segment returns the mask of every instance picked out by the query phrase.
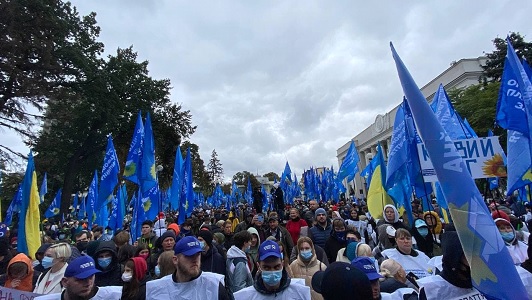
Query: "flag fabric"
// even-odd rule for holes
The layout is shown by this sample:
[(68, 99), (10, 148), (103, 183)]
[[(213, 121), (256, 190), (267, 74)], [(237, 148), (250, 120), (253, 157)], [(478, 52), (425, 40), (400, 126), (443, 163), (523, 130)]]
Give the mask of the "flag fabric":
[(99, 187), (97, 207), (99, 210), (105, 201), (111, 201), (113, 197), (113, 193), (115, 188), (118, 184), (119, 164), (118, 160), (111, 135), (109, 135), (107, 142), (107, 147), (104, 159)]
[(98, 174), (96, 169), (94, 173), (93, 179), (89, 187), (87, 198), (86, 198), (88, 226), (91, 228), (94, 221), (95, 223), (96, 220), (96, 216), (98, 211), (96, 207), (98, 186)]
[(510, 62), (510, 57), (515, 55), (510, 43), (509, 44), (505, 61), (497, 105), (496, 121), (498, 125), (507, 130), (507, 195), (511, 195), (516, 190), (525, 185), (532, 183), (532, 173), (530, 167), (532, 162), (531, 157), (531, 150), (529, 144), (529, 133), (524, 101), (518, 83), (518, 74)]
[(40, 188), (39, 195), (40, 199), (40, 203), (43, 203), (44, 201), (44, 197), (47, 193), (47, 173), (45, 172), (42, 183)]
[(81, 220), (85, 218), (86, 216), (86, 196), (83, 196), (82, 194), (80, 201), (80, 208), (79, 208), (77, 216), (78, 220)]
[(123, 178), (128, 180), (134, 183), (139, 184), (139, 171), (142, 154), (143, 145), (144, 127), (142, 123), (142, 115), (139, 111), (133, 135), (125, 165), (123, 176)]
[[(493, 190), (499, 187), (499, 178), (497, 177), (491, 177), (487, 179), (489, 183), (489, 189), (492, 190)], [(493, 135), (493, 133), (491, 129), (488, 129), (488, 137), (494, 136)], [(505, 157), (503, 159), (506, 163), (506, 157)]]
[(369, 212), (375, 219), (379, 219), (383, 218), (383, 210), (385, 205), (392, 204), (393, 206), (393, 202), (389, 195), (388, 195), (384, 186), (386, 182), (386, 167), (384, 162), (384, 158), (382, 153), (382, 149), (379, 142), (377, 148), (377, 153), (373, 160), (375, 161), (375, 165), (367, 195), (367, 204)]
[(469, 135), (473, 138), (478, 138), (478, 136), (474, 130), (469, 123), (466, 117), (465, 119), (464, 117), (463, 124)]
[(373, 177), (373, 173), (376, 167), (376, 165), (377, 161), (373, 161), (376, 159), (374, 158), (372, 159), (371, 159), (368, 165), (360, 172), (360, 176), (365, 178), (367, 186), (369, 187), (371, 185), (371, 181)]
[(291, 169), (289, 165), (288, 161), (287, 161), (283, 172), (281, 176), (280, 185), (280, 186), (284, 193), (286, 189), (290, 184), (291, 182)]
[(182, 173), (183, 159), (180, 146), (178, 146), (176, 151), (174, 167), (172, 182), (170, 190), (170, 202), (172, 209), (179, 209), (181, 191)]
[(54, 199), (47, 210), (46, 209), (45, 216), (46, 218), (50, 218), (59, 214), (60, 212), (61, 203), (62, 189), (59, 189), (54, 198)]
[(186, 156), (183, 167), (183, 179), (181, 193), (181, 202), (179, 210), (178, 224), (183, 224), (186, 218), (187, 214), (192, 211), (193, 195), (192, 172), (192, 163), (190, 149), (188, 147)]
[(339, 169), (337, 174), (338, 180), (343, 181), (346, 177), (354, 175), (358, 170), (359, 155), (355, 145), (354, 141), (351, 141), (351, 143), (346, 155)]
[(144, 127), (144, 134), (142, 155), (141, 164), (141, 170), (140, 185), (141, 185), (143, 194), (154, 187), (157, 183), (156, 172), (155, 167), (155, 149), (153, 132), (152, 130), (150, 114), (148, 112), (146, 119)]
[(440, 84), (438, 90), (435, 95), (434, 99), (430, 105), (434, 113), (442, 126), (448, 134), (452, 139), (464, 139), (471, 138), (469, 131), (465, 127), (461, 118), (454, 108), (442, 84)]
[(388, 156), (388, 161), (386, 175), (386, 182), (385, 187), (388, 193), (394, 201), (396, 207), (405, 209), (410, 225), (412, 225), (414, 221), (410, 199), (412, 195), (412, 185), (408, 173), (408, 165), (412, 159), (418, 159), (409, 156), (409, 149), (407, 139), (405, 118), (404, 105), (404, 99), (396, 113), (391, 140), (390, 152)]
[(109, 227), (113, 230), (116, 230), (122, 228), (123, 221), (125, 216), (125, 203), (127, 196), (127, 192), (125, 184), (122, 184), (118, 190), (116, 197), (113, 198), (112, 203), (112, 210), (109, 223)]
[(418, 87), (390, 42), (391, 49), (396, 65), (401, 84), (409, 104), (421, 138), (433, 163), (436, 174), (440, 183), (465, 254), (471, 268), (472, 283), (480, 292), (494, 299), (527, 299), (527, 294), (514, 266), (512, 259), (484, 201), (455, 146), (452, 140), (447, 134), (434, 115)]
[(73, 207), (71, 211), (72, 214), (74, 215), (78, 207), (79, 197), (77, 191), (74, 195), (73, 203)]
[(144, 206), (142, 202), (142, 197), (141, 193), (140, 188), (133, 196), (131, 202), (134, 203), (133, 216), (132, 215), (131, 230), (132, 242), (136, 241), (139, 236), (140, 238), (141, 232), (142, 222), (146, 221)]
[(20, 212), (20, 210), (22, 203), (22, 184), (19, 184), (19, 187), (12, 200), (8, 208), (6, 213), (6, 217), (4, 223), (8, 226), (10, 226), (12, 222), (13, 215)]
[(19, 253), (24, 253), (30, 257), (33, 258), (41, 244), (40, 239), (40, 218), (39, 203), (40, 205), (39, 193), (37, 185), (37, 176), (35, 170), (35, 166), (32, 152), (31, 151), (28, 157), (28, 162), (22, 186), (22, 200), (20, 208), (18, 230), (18, 238), (17, 249)]

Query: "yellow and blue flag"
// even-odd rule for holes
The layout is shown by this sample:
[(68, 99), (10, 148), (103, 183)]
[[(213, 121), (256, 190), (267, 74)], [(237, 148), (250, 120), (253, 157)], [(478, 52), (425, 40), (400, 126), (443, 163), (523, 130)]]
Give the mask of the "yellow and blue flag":
[(448, 203), (451, 215), (471, 269), (472, 284), (482, 293), (492, 299), (527, 299), (527, 293), (514, 266), (513, 261), (482, 197), (462, 158), (456, 149), (453, 142), (436, 118), (418, 87), (390, 42), (392, 53), (403, 90), (408, 102), (420, 136), (425, 145), (426, 150), (433, 163), (434, 169)]
[(394, 205), (393, 201), (387, 192), (384, 186), (386, 182), (386, 167), (383, 156), (382, 152), (382, 148), (378, 142), (376, 156), (372, 159), (372, 165), (375, 160), (374, 165), (375, 167), (373, 171), (370, 185), (368, 190), (367, 199), (367, 203), (368, 209), (370, 213), (375, 219), (379, 219), (383, 218), (383, 212), (384, 206), (389, 204)]
[(44, 201), (44, 197), (47, 193), (47, 173), (45, 172), (43, 180), (40, 188), (39, 195), (40, 199), (40, 203), (43, 203)]
[(35, 170), (35, 166), (32, 152), (30, 152), (26, 171), (22, 185), (22, 201), (19, 214), (18, 235), (18, 240), (17, 249), (20, 253), (24, 253), (30, 257), (33, 258), (41, 244), (40, 237), (40, 218), (39, 203), (40, 205), (39, 193), (37, 185), (37, 176)]

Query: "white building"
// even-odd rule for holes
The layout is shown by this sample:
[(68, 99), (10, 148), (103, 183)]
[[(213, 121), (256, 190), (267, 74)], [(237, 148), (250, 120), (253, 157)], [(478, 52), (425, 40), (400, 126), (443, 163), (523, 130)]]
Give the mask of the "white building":
[[(447, 90), (466, 87), (472, 85), (478, 84), (483, 71), (481, 66), (484, 65), (487, 59), (486, 57), (477, 57), (479, 58), (462, 59), (456, 62), (453, 62), (449, 68), (421, 88), (422, 93), (430, 103), (440, 84)], [(379, 140), (382, 146), (385, 160), (387, 160), (387, 156), (391, 142), (391, 138), (395, 116), (400, 103), (395, 108), (386, 113), (377, 115), (373, 124), (372, 124), (352, 139), (355, 143), (357, 149), (359, 153), (360, 161), (358, 166), (360, 171), (364, 169), (376, 153), (376, 147)], [(354, 180), (354, 192), (356, 197), (365, 197), (367, 190), (365, 179), (360, 177), (358, 173)], [(337, 150), (337, 157), (340, 166), (346, 155), (351, 142), (352, 141), (348, 141)], [(353, 185), (352, 181), (349, 185)]]

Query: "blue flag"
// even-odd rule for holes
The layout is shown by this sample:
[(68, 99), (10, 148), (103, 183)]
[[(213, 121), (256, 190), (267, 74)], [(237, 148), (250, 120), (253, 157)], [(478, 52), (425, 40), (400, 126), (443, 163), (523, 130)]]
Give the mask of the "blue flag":
[(472, 138), (468, 131), (465, 127), (463, 123), (462, 119), (455, 110), (442, 84), (441, 83), (435, 95), (434, 99), (430, 106), (442, 126), (448, 134), (452, 139), (463, 139)]
[(22, 184), (19, 184), (19, 187), (12, 200), (7, 210), (6, 214), (6, 218), (4, 222), (7, 226), (11, 226), (13, 216), (16, 212), (18, 214), (20, 210), (20, 208), (22, 204)]
[[(493, 190), (499, 187), (499, 178), (497, 177), (491, 177), (489, 178), (488, 179), (489, 185), (489, 189), (492, 190)], [(493, 133), (491, 129), (488, 129), (488, 137), (494, 136), (493, 135)], [(506, 157), (503, 157), (504, 161), (506, 162)]]
[(527, 299), (527, 294), (514, 266), (513, 261), (482, 197), (464, 162), (456, 149), (452, 140), (447, 134), (434, 115), (418, 87), (391, 44), (390, 44), (403, 90), (409, 104), (421, 138), (431, 159), (445, 198), (448, 202), (449, 208), (466, 257), (471, 267), (472, 283), (480, 292), (492, 298), (499, 299)]
[(87, 213), (88, 225), (90, 229), (92, 225), (96, 220), (96, 216), (98, 211), (96, 207), (97, 203), (98, 179), (98, 174), (96, 169), (92, 181), (89, 187), (88, 193), (86, 201), (87, 201)]
[(61, 199), (62, 193), (62, 189), (59, 189), (57, 193), (49, 207), (44, 214), (46, 218), (50, 218), (59, 214), (60, 210)]
[(178, 146), (176, 152), (173, 175), (172, 184), (170, 190), (170, 202), (172, 209), (177, 209), (179, 208), (181, 192), (181, 188), (183, 163), (183, 159), (180, 146)]
[(44, 201), (44, 197), (47, 193), (47, 173), (45, 172), (42, 183), (40, 189), (39, 195), (40, 199), (40, 203), (43, 203)]
[(142, 224), (146, 219), (144, 207), (142, 200), (141, 192), (140, 187), (136, 194), (133, 195), (131, 202), (134, 203), (133, 216), (132, 215), (131, 229), (132, 241), (136, 241), (139, 236), (140, 238)]
[(86, 197), (84, 196), (82, 196), (80, 200), (80, 207), (77, 216), (78, 220), (81, 220), (85, 218), (86, 216)]
[(153, 132), (152, 130), (150, 114), (148, 112), (146, 119), (144, 129), (143, 150), (142, 152), (140, 184), (142, 188), (143, 197), (145, 197), (144, 194), (157, 185), (156, 171), (155, 160), (155, 149)]
[(359, 156), (354, 141), (351, 141), (351, 143), (347, 153), (340, 167), (337, 175), (338, 179), (338, 180), (343, 181), (344, 178), (353, 175), (357, 172), (358, 172), (358, 168)]
[(193, 196), (192, 173), (192, 163), (190, 149), (188, 147), (186, 156), (183, 167), (183, 179), (181, 191), (181, 203), (179, 209), (178, 224), (182, 224), (186, 219), (188, 212), (192, 210)]
[(291, 182), (291, 169), (288, 162), (286, 162), (284, 170), (281, 176), (280, 183), (279, 183), (281, 188), (283, 191), (284, 192)]
[(127, 197), (127, 192), (125, 184), (122, 184), (117, 192), (117, 196), (113, 198), (113, 202), (111, 216), (109, 223), (109, 227), (113, 230), (116, 230), (122, 228), (124, 218), (126, 214), (125, 211), (125, 205)]
[(135, 183), (139, 185), (139, 171), (141, 161), (143, 145), (144, 127), (142, 123), (142, 119), (141, 112), (139, 112), (133, 135), (125, 165), (124, 171), (123, 178)]
[(478, 138), (478, 136), (467, 120), (467, 118), (464, 118), (463, 123), (464, 126), (467, 131), (467, 134), (473, 138)]
[(111, 135), (109, 135), (108, 138), (107, 147), (104, 159), (99, 188), (97, 207), (99, 210), (105, 201), (111, 201), (113, 197), (113, 193), (115, 188), (118, 184), (119, 164), (118, 160)]

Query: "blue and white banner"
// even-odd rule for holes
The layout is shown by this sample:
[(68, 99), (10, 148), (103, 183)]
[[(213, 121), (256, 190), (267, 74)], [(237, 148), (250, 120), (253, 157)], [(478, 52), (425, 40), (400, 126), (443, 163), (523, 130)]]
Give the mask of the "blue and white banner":
[[(457, 140), (453, 141), (454, 145), (465, 163), (469, 172), (474, 179), (480, 178), (499, 177), (506, 177), (506, 171), (504, 159), (505, 155), (496, 135), (491, 137), (476, 138)], [(434, 182), (438, 181), (431, 161), (425, 148), (425, 144), (417, 144), (418, 148), (418, 153), (423, 175), (425, 182)]]

